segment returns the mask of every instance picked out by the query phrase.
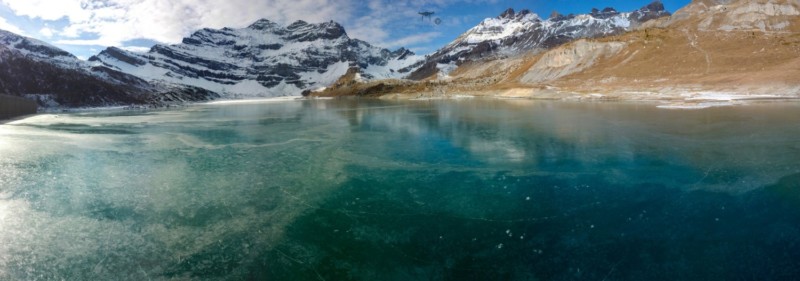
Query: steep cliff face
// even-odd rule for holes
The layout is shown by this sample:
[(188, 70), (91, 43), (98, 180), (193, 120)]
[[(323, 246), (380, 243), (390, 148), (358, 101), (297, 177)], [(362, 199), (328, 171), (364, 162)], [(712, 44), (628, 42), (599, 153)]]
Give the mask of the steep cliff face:
[(486, 19), (476, 26), (463, 34), (449, 44), (428, 57), (423, 65), (409, 75), (410, 79), (425, 79), (438, 72), (443, 72), (465, 62), (496, 59), (539, 50), (545, 50), (583, 38), (592, 38), (620, 34), (633, 29), (645, 22), (657, 18), (670, 15), (660, 2), (654, 2), (636, 11), (621, 13), (612, 8), (607, 8), (600, 10), (594, 9), (590, 14), (574, 15), (562, 15), (555, 13), (545, 20), (538, 15), (527, 10), (523, 10), (517, 13), (512, 9), (507, 10), (497, 17)]
[(391, 51), (373, 46), (363, 41), (349, 38), (342, 26), (334, 22), (312, 24), (299, 20), (285, 27), (262, 18), (246, 28), (236, 29), (228, 28), (199, 30), (176, 45), (156, 45), (147, 53), (142, 54), (129, 52), (115, 48), (109, 48), (89, 60), (95, 63), (151, 80), (193, 85), (222, 94), (226, 98), (297, 95), (303, 91), (327, 86), (346, 73), (349, 68), (357, 67), (363, 79), (392, 78), (401, 76), (400, 69), (415, 62), (416, 56), (406, 49)]
[(585, 70), (593, 66), (598, 60), (616, 55), (624, 48), (626, 44), (622, 42), (596, 42), (584, 40), (580, 40), (568, 45), (554, 49), (542, 54), (536, 63), (521, 77), (520, 81), (524, 83), (538, 83), (555, 80), (562, 77)]

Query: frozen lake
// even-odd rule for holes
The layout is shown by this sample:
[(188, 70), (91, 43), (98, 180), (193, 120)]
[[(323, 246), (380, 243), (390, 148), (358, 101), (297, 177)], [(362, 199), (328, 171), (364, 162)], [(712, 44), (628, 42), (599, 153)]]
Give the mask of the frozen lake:
[(0, 125), (0, 280), (792, 280), (800, 276), (800, 103), (777, 103), (688, 110), (658, 109), (655, 104), (549, 102), (545, 101), (464, 99), (436, 101), (320, 100), (209, 104), (164, 111), (107, 111), (40, 115)]

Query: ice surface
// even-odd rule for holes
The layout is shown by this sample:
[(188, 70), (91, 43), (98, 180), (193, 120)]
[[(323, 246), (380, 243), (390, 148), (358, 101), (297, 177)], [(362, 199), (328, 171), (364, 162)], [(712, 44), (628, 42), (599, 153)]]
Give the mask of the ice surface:
[[(744, 274), (771, 277), (796, 275), (796, 259), (779, 264), (760, 262), (797, 254), (798, 218), (796, 184), (800, 173), (797, 104), (758, 104), (693, 111), (661, 110), (652, 105), (472, 99), (436, 101), (322, 100), (277, 99), (205, 104), (163, 111), (103, 111), (39, 115), (0, 126), (0, 280), (290, 280), (385, 279), (418, 279), (450, 273), (455, 279), (488, 279), (508, 273), (509, 279), (572, 279), (578, 263), (584, 278), (602, 280), (613, 266), (614, 279), (671, 280), (683, 276), (724, 279)], [(679, 268), (642, 258), (652, 253), (685, 263)], [(743, 271), (726, 273), (707, 268), (708, 262)], [(695, 237), (715, 237), (698, 245)]]

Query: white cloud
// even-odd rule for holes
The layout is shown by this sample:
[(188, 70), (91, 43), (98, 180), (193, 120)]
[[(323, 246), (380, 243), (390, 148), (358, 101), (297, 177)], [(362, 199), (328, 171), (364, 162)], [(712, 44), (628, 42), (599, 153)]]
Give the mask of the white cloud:
[(56, 31), (48, 27), (43, 27), (45, 28), (40, 29), (39, 34), (45, 37), (45, 38), (49, 38), (53, 36)]
[(6, 21), (4, 18), (0, 17), (0, 29), (4, 30), (21, 35), (25, 35), (24, 31), (23, 31), (18, 27)]
[(122, 44), (121, 42), (105, 40), (101, 38), (102, 39), (89, 39), (87, 40), (83, 39), (79, 39), (57, 40), (52, 43), (60, 45), (69, 45), (92, 46), (121, 46)]
[(83, 20), (89, 17), (89, 13), (83, 9), (81, 3), (86, 1), (78, 0), (61, 0), (57, 1), (43, 0), (3, 0), (1, 1), (14, 11), (18, 16), (27, 16), (33, 18), (40, 18), (46, 20), (58, 20), (68, 16), (73, 20)]
[[(433, 25), (432, 20), (438, 16), (434, 15), (432, 19), (422, 19), (418, 12), (423, 10), (430, 11), (441, 11), (453, 6), (466, 3), (494, 3), (498, 0), (369, 0), (365, 6), (366, 12), (350, 21), (347, 26), (348, 34), (352, 36), (380, 46), (391, 48), (429, 42), (443, 33), (427, 29), (419, 30), (420, 27)], [(397, 34), (397, 30), (405, 30), (406, 34)]]
[(319, 22), (331, 20), (341, 21), (346, 20), (352, 6), (349, 0), (269, 0), (256, 2), (249, 0), (109, 0), (102, 1), (81, 0), (0, 0), (18, 15), (50, 21), (66, 19), (69, 23), (58, 35), (72, 39), (58, 41), (62, 44), (93, 45), (112, 45), (119, 46), (128, 40), (144, 38), (166, 43), (176, 43), (193, 31), (205, 27), (217, 28), (226, 27), (243, 27), (260, 18), (264, 18), (283, 23), (301, 19), (311, 22)]
[(416, 34), (408, 36), (392, 41), (384, 43), (383, 47), (389, 48), (391, 49), (405, 46), (414, 45), (421, 43), (426, 43), (431, 41), (437, 37), (438, 37), (442, 34), (439, 32), (425, 32), (427, 33)]
[(148, 52), (151, 48), (150, 47), (132, 46), (128, 46), (124, 47), (120, 47), (123, 49), (131, 52), (140, 53), (144, 53)]
[[(177, 43), (192, 32), (201, 28), (244, 27), (260, 18), (266, 18), (279, 23), (287, 24), (296, 20), (304, 20), (310, 22), (321, 22), (332, 20), (342, 23), (352, 37), (361, 39), (378, 45), (391, 47), (428, 41), (441, 34), (436, 32), (407, 30), (398, 34), (397, 30), (410, 20), (418, 18), (417, 11), (424, 9), (441, 9), (458, 3), (493, 2), (497, 0), (372, 0), (366, 1), (356, 0), (136, 0), (0, 0), (18, 16), (25, 16), (47, 22), (62, 21), (67, 25), (59, 24), (59, 31), (44, 27), (39, 32), (42, 36), (57, 39), (56, 44), (76, 45), (124, 46), (125, 42), (136, 39), (148, 39), (164, 43)], [(0, 20), (1, 29), (5, 22)]]

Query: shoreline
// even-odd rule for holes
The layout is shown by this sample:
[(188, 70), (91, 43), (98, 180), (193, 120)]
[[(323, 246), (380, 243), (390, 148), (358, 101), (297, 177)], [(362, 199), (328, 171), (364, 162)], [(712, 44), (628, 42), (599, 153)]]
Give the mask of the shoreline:
[(222, 99), (211, 101), (202, 102), (196, 103), (190, 103), (187, 105), (213, 105), (236, 104), (241, 104), (264, 103), (290, 101), (302, 100), (306, 99), (302, 96), (298, 95), (299, 96), (291, 96), (269, 97), (260, 97), (244, 99)]
[[(682, 90), (673, 92), (633, 91), (624, 90), (612, 93), (565, 91), (522, 88), (481, 91), (469, 91), (449, 93), (420, 92), (416, 93), (393, 93), (370, 98), (393, 100), (457, 100), (477, 98), (485, 98), (505, 100), (537, 100), (575, 102), (632, 102), (651, 103), (662, 109), (701, 109), (713, 107), (736, 106), (744, 106), (754, 104), (789, 102), (800, 102), (800, 93), (791, 95), (752, 94), (729, 91), (713, 91), (709, 90), (701, 91)], [(355, 96), (341, 96), (336, 98), (354, 97), (359, 98)]]
[[(497, 90), (473, 92), (463, 92), (448, 94), (424, 92), (416, 93), (392, 93), (379, 96), (339, 96), (335, 97), (315, 96), (310, 97), (296, 96), (288, 96), (245, 99), (222, 99), (213, 101), (197, 102), (189, 102), (182, 104), (162, 107), (132, 106), (83, 107), (73, 108), (44, 108), (32, 113), (10, 116), (4, 116), (0, 113), (0, 125), (6, 124), (40, 114), (73, 113), (98, 111), (165, 110), (201, 105), (255, 104), (294, 101), (353, 99), (401, 100), (416, 101), (464, 100), (479, 99), (548, 101), (600, 103), (629, 102), (651, 104), (657, 108), (667, 110), (694, 110), (720, 107), (789, 102), (800, 102), (800, 96), (788, 96), (754, 94), (750, 95), (727, 92), (698, 91), (688, 95), (685, 93), (680, 95), (651, 92), (640, 92), (620, 91), (620, 95), (610, 95), (595, 93), (584, 93), (564, 91), (548, 91), (530, 94), (530, 89), (510, 89), (506, 90)], [(514, 92), (518, 93), (523, 90), (529, 94), (509, 94)]]
[(187, 102), (180, 104), (172, 104), (164, 106), (136, 105), (121, 106), (117, 105), (113, 106), (81, 107), (68, 108), (64, 107), (46, 108), (41, 108), (34, 113), (4, 117), (0, 113), (0, 125), (7, 124), (41, 114), (75, 113), (88, 112), (111, 111), (150, 111), (167, 110), (192, 106), (203, 105), (249, 104), (268, 103), (301, 100), (306, 100), (306, 98), (299, 96), (266, 97), (262, 98), (242, 99), (222, 99), (213, 101), (193, 102)]
[(0, 118), (0, 125), (4, 125), (12, 123), (18, 121), (26, 119), (30, 117), (36, 116), (36, 115), (40, 114), (40, 112), (36, 112), (38, 113), (25, 115), (20, 116), (16, 116), (11, 118)]

